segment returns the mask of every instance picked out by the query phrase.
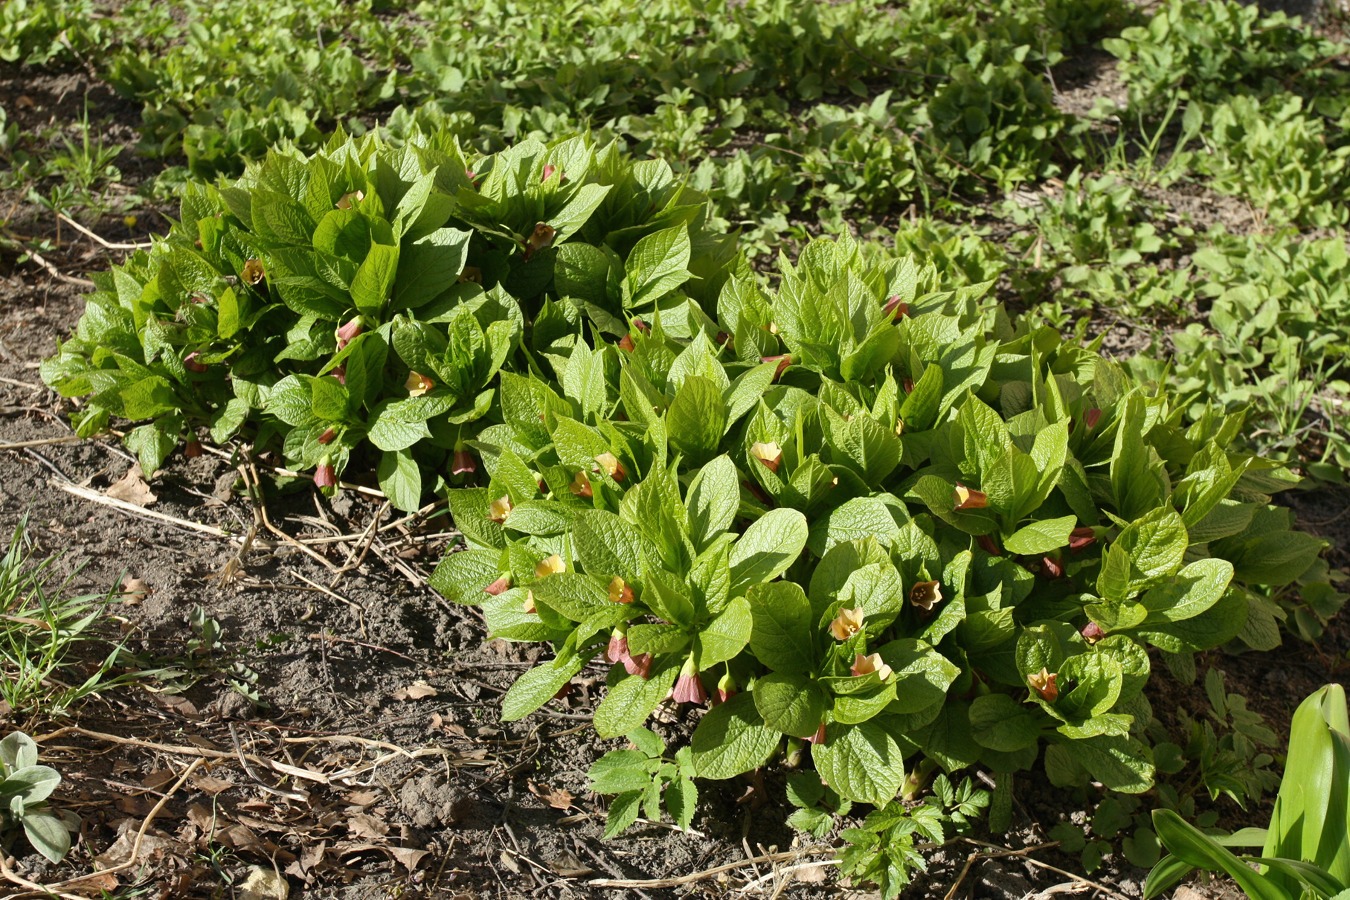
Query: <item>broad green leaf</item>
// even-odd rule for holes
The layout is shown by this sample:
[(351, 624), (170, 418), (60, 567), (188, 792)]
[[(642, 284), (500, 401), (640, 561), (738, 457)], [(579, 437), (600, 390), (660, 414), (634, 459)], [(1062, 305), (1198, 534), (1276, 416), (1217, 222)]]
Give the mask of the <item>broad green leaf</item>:
[(380, 488), (395, 508), (405, 512), (415, 512), (421, 506), (422, 487), (421, 470), (407, 450), (386, 451), (382, 454), (377, 472)]
[(812, 745), (812, 757), (819, 774), (840, 796), (850, 800), (882, 806), (893, 800), (905, 777), (904, 755), (899, 745), (882, 722), (873, 720), (854, 725), (828, 724), (825, 743)]
[(745, 648), (752, 634), (752, 617), (750, 605), (744, 597), (736, 597), (714, 618), (701, 629), (696, 640), (695, 656), (698, 667), (701, 671), (707, 671), (718, 664), (734, 658)]
[(815, 666), (815, 650), (812, 638), (814, 619), (810, 604), (800, 586), (792, 582), (775, 582), (753, 586), (746, 595), (751, 609), (753, 625), (749, 643), (752, 651), (762, 664), (777, 672), (792, 673), (807, 673)]
[(674, 683), (680, 664), (678, 660), (667, 657), (656, 665), (646, 679), (638, 675), (629, 675), (609, 688), (605, 697), (595, 709), (594, 724), (597, 735), (602, 738), (620, 737), (644, 725), (651, 714), (666, 697)]
[(547, 702), (581, 670), (587, 660), (570, 650), (559, 654), (557, 658), (528, 671), (518, 678), (503, 697), (501, 713), (502, 721), (516, 721), (530, 714)]
[(774, 672), (760, 678), (756, 681), (752, 696), (765, 725), (773, 729), (795, 737), (805, 738), (814, 735), (822, 722), (826, 707), (826, 699), (819, 686), (805, 675)]
[(377, 317), (381, 315), (393, 289), (398, 268), (399, 247), (381, 244), (372, 244), (367, 256), (357, 271), (351, 285), (351, 296), (358, 309), (364, 314)]
[(1005, 539), (1003, 545), (1007, 552), (1019, 555), (1039, 555), (1069, 545), (1069, 536), (1077, 522), (1077, 518), (1071, 515), (1065, 517), (1035, 521), (1023, 527)]
[(800, 555), (805, 546), (808, 533), (805, 517), (797, 510), (775, 508), (750, 525), (733, 548), (730, 559), (732, 578), (731, 594), (736, 595), (753, 585), (769, 582), (783, 573)]
[(741, 693), (711, 710), (699, 723), (691, 739), (694, 766), (699, 776), (716, 780), (731, 778), (763, 765), (778, 746), (781, 739), (779, 733), (765, 726), (750, 693)]

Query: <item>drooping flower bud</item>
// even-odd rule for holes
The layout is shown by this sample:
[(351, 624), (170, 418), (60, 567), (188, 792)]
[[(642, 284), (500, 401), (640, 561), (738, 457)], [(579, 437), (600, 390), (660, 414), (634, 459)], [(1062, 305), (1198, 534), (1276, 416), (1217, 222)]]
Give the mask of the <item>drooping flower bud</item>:
[(198, 361), (199, 353), (196, 351), (192, 351), (185, 356), (183, 360), (184, 368), (188, 371), (199, 374), (207, 372), (210, 369), (207, 365)]
[(626, 670), (629, 675), (637, 675), (643, 678), (644, 680), (650, 678), (650, 671), (652, 663), (652, 656), (648, 653), (642, 653), (635, 656), (627, 656), (622, 661)]
[(863, 608), (858, 607), (853, 609), (840, 609), (835, 619), (830, 622), (829, 629), (831, 634), (836, 640), (841, 641), (847, 640), (857, 633), (862, 627), (865, 614)]
[(889, 678), (893, 671), (882, 659), (879, 654), (874, 653), (869, 655), (855, 654), (855, 660), (851, 668), (851, 675), (855, 677), (876, 673), (880, 680), (884, 681)]
[(364, 328), (364, 321), (359, 315), (336, 329), (335, 334), (337, 345), (339, 351), (343, 349), (353, 340), (363, 332)]
[(1096, 533), (1094, 528), (1086, 526), (1073, 529), (1070, 534), (1069, 543), (1069, 547), (1071, 551), (1078, 551), (1096, 542)]
[(641, 318), (635, 317), (631, 322), (632, 327), (642, 334), (647, 336), (650, 332), (650, 326), (643, 320)]
[(992, 556), (1002, 556), (1002, 551), (991, 535), (986, 534), (977, 536), (976, 540), (980, 547), (987, 553)]
[(934, 606), (943, 599), (939, 582), (935, 580), (915, 583), (908, 594), (911, 605), (926, 612), (931, 612)]
[(558, 554), (554, 554), (547, 557), (536, 564), (534, 572), (536, 577), (541, 579), (555, 574), (559, 574), (565, 572), (566, 566), (562, 558)]
[(476, 461), (467, 448), (459, 447), (454, 452), (452, 457), (451, 470), (451, 475), (459, 475), (474, 474), (477, 470)]
[(317, 442), (321, 445), (328, 445), (337, 437), (337, 430), (335, 426), (330, 426), (317, 438)]
[(325, 457), (316, 468), (314, 476), (314, 482), (317, 488), (333, 488), (337, 486), (337, 483), (334, 465)]
[(191, 437), (186, 442), (183, 455), (187, 458), (196, 458), (202, 456), (203, 450), (201, 443), (195, 437)]
[(556, 230), (545, 222), (537, 223), (530, 235), (526, 240), (523, 257), (527, 262), (539, 251), (550, 246), (556, 235)]
[(340, 197), (336, 204), (336, 208), (342, 210), (347, 210), (351, 209), (365, 199), (365, 193), (359, 189), (354, 191), (346, 193)]
[(700, 705), (706, 704), (708, 697), (700, 677), (692, 654), (684, 663), (673, 690), (672, 697), (677, 703), (692, 703)]
[(635, 350), (635, 345), (631, 335), (629, 333), (622, 336), (617, 345), (620, 350), (631, 353)]
[(610, 602), (622, 604), (630, 604), (634, 602), (635, 596), (632, 588), (622, 577), (616, 576), (609, 581), (608, 590), (608, 597)]
[(899, 295), (892, 295), (888, 299), (883, 308), (883, 312), (893, 319), (907, 316), (909, 311), (908, 303), (904, 302)]
[(1095, 407), (1088, 409), (1084, 415), (1084, 423), (1088, 431), (1094, 431), (1099, 422), (1103, 414), (1101, 409)]
[(545, 164), (542, 171), (541, 183), (549, 180), (556, 171), (556, 167), (551, 164)]
[(266, 274), (264, 266), (262, 262), (254, 257), (246, 261), (242, 270), (241, 275), (242, 279), (248, 284), (255, 287), (263, 282), (266, 278)]
[(1048, 554), (1042, 556), (1042, 569), (1046, 576), (1052, 579), (1057, 579), (1063, 577), (1064, 573), (1063, 567), (1060, 561), (1056, 558)]
[(738, 693), (738, 686), (735, 680), (729, 671), (723, 674), (719, 679), (716, 686), (715, 697), (717, 703), (724, 703), (733, 697)]
[(1095, 622), (1089, 621), (1080, 631), (1081, 635), (1087, 643), (1092, 644), (1096, 643), (1105, 637), (1105, 631)]
[(611, 453), (604, 453), (594, 457), (598, 467), (596, 471), (602, 471), (616, 482), (623, 482), (626, 477), (626, 470), (620, 461)]
[(425, 395), (435, 386), (435, 382), (429, 377), (418, 372), (412, 371), (409, 375), (405, 382), (405, 386), (410, 396), (415, 397)]
[(826, 742), (826, 726), (823, 721), (818, 728), (814, 735), (805, 739), (809, 743), (819, 746), (824, 746)]
[(783, 354), (779, 355), (761, 357), (761, 362), (770, 362), (777, 361), (778, 364), (774, 373), (774, 380), (777, 380), (792, 363), (792, 358), (790, 354)]
[(341, 385), (345, 386), (345, 371), (346, 365), (344, 361), (329, 372)]
[(576, 496), (583, 499), (591, 499), (593, 496), (593, 489), (589, 479), (585, 472), (578, 471), (573, 481), (569, 486), (569, 490)]
[(498, 578), (483, 589), (483, 593), (496, 597), (512, 587), (512, 576), (508, 573)]
[(628, 641), (625, 630), (617, 628), (612, 631), (610, 639), (604, 654), (604, 659), (611, 664), (618, 663), (629, 657)]
[(905, 394), (912, 394), (915, 387), (913, 379), (909, 377), (902, 378), (902, 388)]
[(988, 496), (982, 491), (969, 488), (958, 482), (954, 491), (955, 510), (977, 509), (988, 507)]
[(750, 456), (757, 460), (772, 472), (777, 473), (781, 465), (783, 453), (780, 446), (775, 442), (754, 442), (750, 449)]
[(719, 345), (729, 350), (734, 350), (734, 339), (732, 335), (725, 331), (718, 331), (715, 337), (715, 342)]
[(1053, 703), (1058, 697), (1057, 677), (1059, 673), (1050, 673), (1044, 666), (1040, 672), (1028, 676), (1029, 685), (1043, 700)]
[(499, 523), (504, 522), (514, 507), (509, 496), (505, 495), (491, 501), (489, 505), (489, 513), (488, 518), (492, 521)]

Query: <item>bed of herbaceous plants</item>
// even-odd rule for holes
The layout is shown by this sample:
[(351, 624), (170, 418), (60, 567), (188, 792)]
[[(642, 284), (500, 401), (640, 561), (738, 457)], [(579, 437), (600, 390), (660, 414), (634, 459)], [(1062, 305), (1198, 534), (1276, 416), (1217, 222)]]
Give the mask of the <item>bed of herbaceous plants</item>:
[[(335, 491), (340, 478), (374, 471), (390, 502), (409, 512), (443, 492), (466, 545), (443, 558), (430, 583), (452, 602), (480, 607), (489, 635), (549, 647), (501, 699), (504, 720), (530, 716), (592, 663), (610, 666), (593, 724), (598, 736), (631, 741), (590, 768), (594, 790), (609, 795), (608, 835), (665, 812), (688, 828), (705, 781), (732, 778), (770, 764), (797, 769), (787, 784), (797, 826), (823, 834), (851, 803), (874, 809), (844, 836), (843, 871), (894, 894), (924, 862), (916, 847), (965, 828), (987, 808), (995, 830), (1008, 826), (1015, 775), (1037, 767), (1059, 786), (1093, 783), (1130, 795), (1155, 785), (1157, 728), (1144, 689), (1157, 660), (1185, 672), (1194, 654), (1226, 644), (1266, 650), (1278, 644), (1290, 586), (1330, 592), (1319, 539), (1298, 531), (1270, 496), (1297, 483), (1287, 469), (1244, 450), (1241, 415), (1189, 412), (1168, 389), (1145, 386), (1094, 346), (1003, 311), (989, 290), (927, 260), (841, 239), (817, 239), (777, 265), (769, 286), (738, 257), (736, 240), (708, 227), (706, 197), (683, 185), (666, 166), (581, 137), (479, 155), (445, 132), (413, 133), (403, 141), (337, 136), (313, 156), (275, 151), (237, 182), (189, 188), (169, 236), (102, 276), (75, 333), (41, 371), (63, 395), (84, 398), (76, 427), (91, 435), (117, 418), (142, 422), (124, 438), (150, 473), (177, 447), (239, 439)], [(670, 746), (644, 725), (663, 702), (708, 707), (684, 742)], [(992, 796), (964, 778), (974, 767), (995, 774)]]

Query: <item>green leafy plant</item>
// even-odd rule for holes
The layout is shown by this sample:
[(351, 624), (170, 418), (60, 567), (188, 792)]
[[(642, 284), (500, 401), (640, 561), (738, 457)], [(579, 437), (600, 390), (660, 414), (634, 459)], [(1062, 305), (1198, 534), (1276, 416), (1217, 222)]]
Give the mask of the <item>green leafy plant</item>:
[[(553, 333), (568, 347), (583, 315), (602, 333), (626, 333), (621, 306), (649, 316), (663, 303), (672, 310), (696, 296), (717, 290), (730, 262), (726, 241), (702, 232), (703, 200), (674, 181), (663, 163), (632, 164), (612, 145), (600, 151), (580, 137), (547, 147), (530, 141), (485, 159), (466, 157), (451, 135), (441, 134), (391, 148), (374, 139), (335, 138), (328, 150), (309, 159), (276, 153), (236, 185), (188, 188), (181, 221), (164, 241), (100, 279), (75, 334), (43, 368), (43, 377), (65, 395), (89, 397), (77, 416), (80, 434), (104, 430), (113, 415), (140, 422), (125, 438), (149, 474), (181, 443), (193, 455), (203, 429), (220, 443), (245, 430), (257, 449), (277, 447), (295, 469), (312, 470), (317, 484), (332, 488), (354, 453), (366, 455), (395, 506), (410, 510), (420, 507), (426, 471), (463, 476), (476, 466), (464, 447), (471, 425), (495, 409), (496, 374), (509, 359), (556, 352)], [(520, 345), (525, 319), (533, 321), (530, 345)], [(571, 298), (569, 305), (543, 299), (546, 291)]]
[(0, 741), (0, 823), (9, 828), (20, 827), (34, 849), (53, 862), (59, 862), (70, 849), (70, 834), (62, 818), (48, 810), (46, 801), (60, 784), (61, 776), (54, 768), (38, 764), (38, 746), (27, 734), (15, 731)]
[[(1231, 835), (1217, 837), (1204, 833), (1171, 810), (1156, 810), (1153, 815), (1158, 835), (1172, 855), (1162, 860), (1150, 873), (1144, 896), (1155, 897), (1196, 869), (1227, 873), (1253, 900), (1344, 897), (1350, 889), (1350, 786), (1350, 731), (1344, 688), (1335, 684), (1325, 686), (1303, 701), (1293, 717), (1285, 771), (1270, 824), (1266, 829), (1248, 828)], [(1237, 856), (1229, 847), (1261, 847), (1261, 856)]]
[(605, 832), (605, 838), (613, 837), (630, 827), (642, 812), (651, 820), (660, 820), (662, 805), (681, 829), (689, 829), (698, 798), (690, 749), (683, 747), (670, 759), (665, 758), (666, 746), (663, 740), (648, 728), (637, 728), (627, 737), (634, 748), (608, 752), (594, 763), (587, 775), (593, 791), (616, 795), (610, 805)]

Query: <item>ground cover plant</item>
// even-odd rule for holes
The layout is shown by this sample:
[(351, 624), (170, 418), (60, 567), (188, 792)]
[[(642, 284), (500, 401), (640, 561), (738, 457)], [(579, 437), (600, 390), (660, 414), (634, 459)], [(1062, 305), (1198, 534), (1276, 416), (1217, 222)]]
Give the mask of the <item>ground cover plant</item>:
[[(1185, 820), (1207, 831), (1257, 821), (1276, 786), (1293, 703), (1343, 672), (1345, 404), (1343, 48), (1334, 31), (1232, 2), (1059, 0), (1032, 3), (650, 4), (638, 15), (614, 5), (335, 3), (184, 4), (10, 3), (0, 15), (0, 73), (16, 91), (0, 110), (0, 247), (20, 300), (0, 308), (1, 482), (44, 545), (81, 548), (46, 565), (64, 576), (88, 547), (95, 582), (153, 563), (151, 583), (83, 605), (15, 606), (5, 628), (34, 653), (83, 633), (60, 622), (115, 609), (127, 652), (29, 666), (30, 700), (5, 712), (64, 776), (53, 805), (143, 777), (164, 802), (75, 806), (86, 820), (61, 870), (31, 855), (0, 869), (52, 877), (126, 864), (168, 883), (361, 890), (594, 893), (626, 890), (716, 892), (727, 873), (749, 893), (830, 896), (820, 859), (851, 883), (914, 896), (1019, 896), (1054, 885), (1017, 879), (1016, 860), (1038, 853), (1131, 897)], [(117, 709), (150, 726), (168, 773), (111, 739)], [(218, 760), (205, 778), (182, 734)], [(218, 548), (207, 564), (182, 528)]]

